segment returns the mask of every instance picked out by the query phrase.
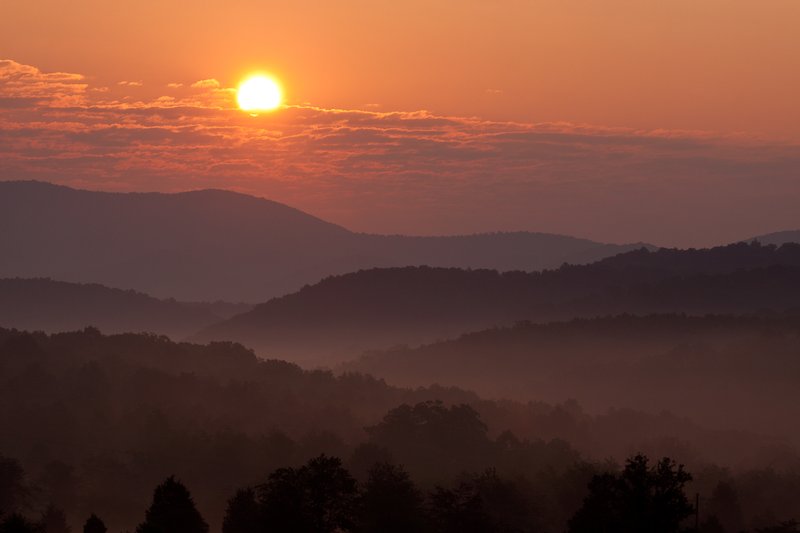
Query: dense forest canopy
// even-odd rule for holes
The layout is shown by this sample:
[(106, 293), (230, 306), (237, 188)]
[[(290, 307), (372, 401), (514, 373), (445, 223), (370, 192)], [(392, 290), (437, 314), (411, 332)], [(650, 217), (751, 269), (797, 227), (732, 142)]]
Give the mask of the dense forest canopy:
[[(297, 466), (321, 454), (338, 455), (357, 481), (365, 482), (373, 465), (383, 462), (402, 465), (424, 493), (449, 486), (436, 500), (457, 501), (475, 489), (476, 478), (462, 488), (463, 476), (491, 471), (529, 496), (522, 499), (542, 531), (560, 531), (580, 507), (592, 475), (615, 467), (604, 460), (614, 456), (619, 464), (637, 448), (655, 457), (669, 455), (688, 462), (696, 473), (693, 487), (710, 495), (719, 482), (733, 483), (744, 495), (766, 490), (782, 490), (782, 498), (744, 501), (737, 507), (747, 525), (768, 523), (764, 513), (789, 520), (800, 501), (800, 477), (795, 475), (798, 459), (788, 444), (752, 433), (712, 431), (666, 413), (656, 415), (628, 410), (612, 410), (599, 415), (586, 414), (574, 401), (556, 405), (487, 400), (461, 389), (437, 387), (399, 389), (366, 375), (307, 371), (287, 362), (261, 360), (240, 345), (219, 343), (204, 346), (173, 342), (164, 337), (136, 334), (105, 336), (94, 329), (51, 335), (0, 329), (0, 425), (3, 429), (3, 485), (12, 489), (5, 508), (44, 511), (50, 502), (65, 510), (70, 523), (79, 524), (96, 512), (113, 532), (140, 523), (152, 487), (173, 474), (191, 485), (195, 502), (213, 529), (221, 523), (226, 501), (241, 487), (256, 486), (278, 468)], [(738, 465), (734, 471), (718, 468), (714, 464)], [(123, 486), (125, 498), (107, 488)]]

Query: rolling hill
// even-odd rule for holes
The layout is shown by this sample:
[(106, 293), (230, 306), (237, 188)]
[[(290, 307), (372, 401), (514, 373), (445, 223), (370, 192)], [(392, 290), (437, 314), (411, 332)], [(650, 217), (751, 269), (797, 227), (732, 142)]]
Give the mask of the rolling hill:
[(555, 270), (531, 273), (415, 267), (367, 270), (326, 279), (295, 293), (260, 304), (250, 311), (201, 331), (194, 340), (236, 340), (256, 349), (263, 356), (288, 358), (308, 364), (329, 364), (357, 356), (361, 351), (401, 344), (418, 344), (456, 336), (464, 332), (529, 320), (538, 322), (623, 313), (744, 313), (770, 309), (779, 311), (797, 307), (800, 300), (800, 245), (789, 244), (779, 247), (743, 243), (704, 250), (635, 250), (583, 266), (563, 266)]
[(248, 309), (248, 305), (219, 302), (211, 303), (186, 303), (173, 300), (160, 300), (135, 291), (114, 289), (96, 284), (79, 284), (55, 281), (47, 279), (18, 279), (0, 279), (0, 326), (25, 330), (50, 332), (71, 331), (91, 326), (108, 333), (118, 333), (130, 331), (162, 334), (179, 339), (204, 327)]
[(89, 192), (40, 182), (0, 182), (0, 260), (0, 277), (42, 277), (80, 283), (99, 283), (107, 286), (131, 288), (161, 298), (171, 297), (188, 301), (214, 301), (259, 302), (300, 289), (327, 276), (369, 268), (415, 265), (506, 270), (537, 270), (556, 267), (565, 262), (587, 263), (640, 246), (604, 244), (577, 238), (537, 233), (508, 233), (444, 237), (413, 237), (358, 234), (279, 203), (228, 191), (204, 190), (174, 194)]

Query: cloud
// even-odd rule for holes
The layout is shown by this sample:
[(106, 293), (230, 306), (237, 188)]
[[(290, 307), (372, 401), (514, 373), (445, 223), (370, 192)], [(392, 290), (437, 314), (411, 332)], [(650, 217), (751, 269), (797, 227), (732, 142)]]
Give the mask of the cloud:
[(84, 82), (83, 75), (61, 72), (45, 73), (32, 66), (21, 64), (15, 61), (7, 59), (0, 59), (0, 97), (8, 101), (14, 99), (44, 101), (52, 106), (59, 105), (64, 106), (82, 103), (88, 85)]
[(140, 81), (119, 81), (117, 84), (121, 86), (134, 87), (142, 87), (144, 82)]
[(219, 81), (215, 79), (206, 79), (200, 80), (195, 82), (191, 84), (191, 87), (196, 88), (219, 88), (221, 85)]
[(797, 145), (699, 132), (647, 131), (567, 123), (528, 124), (436, 115), (427, 111), (391, 112), (323, 108), (303, 105), (253, 117), (237, 110), (233, 91), (214, 80), (201, 80), (190, 87), (170, 86), (170, 94), (147, 100), (133, 100), (122, 85), (109, 92), (95, 92), (79, 74), (49, 73), (11, 61), (0, 62), (0, 179), (38, 179), (98, 189), (171, 191), (211, 187), (231, 188), (284, 202), (357, 230), (412, 233), (451, 233), (521, 229), (571, 234), (616, 241), (649, 241), (661, 244), (702, 245), (800, 225), (800, 149)]

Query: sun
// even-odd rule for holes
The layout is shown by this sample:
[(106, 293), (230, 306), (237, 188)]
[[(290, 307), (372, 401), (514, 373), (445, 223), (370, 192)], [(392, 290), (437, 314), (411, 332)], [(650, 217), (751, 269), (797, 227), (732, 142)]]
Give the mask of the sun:
[(274, 110), (280, 106), (282, 102), (283, 96), (281, 87), (275, 79), (265, 75), (253, 75), (242, 81), (237, 90), (237, 101), (240, 108), (244, 111), (253, 112)]

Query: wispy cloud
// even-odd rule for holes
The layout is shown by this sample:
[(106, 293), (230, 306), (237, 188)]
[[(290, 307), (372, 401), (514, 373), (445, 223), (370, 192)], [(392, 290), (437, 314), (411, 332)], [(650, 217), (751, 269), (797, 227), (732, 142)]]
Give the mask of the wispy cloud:
[(800, 225), (800, 147), (737, 136), (722, 136), (699, 132), (645, 131), (565, 123), (528, 124), (443, 116), (424, 111), (410, 112), (334, 109), (302, 105), (252, 117), (235, 109), (234, 91), (211, 79), (184, 86), (170, 83), (168, 95), (141, 101), (120, 93), (126, 86), (99, 93), (79, 74), (43, 73), (34, 67), (0, 60), (0, 179), (40, 179), (79, 186), (117, 190), (181, 190), (206, 187), (232, 188), (282, 201), (362, 231), (433, 233), (522, 229), (569, 233), (616, 241), (647, 240), (660, 243), (701, 244), (743, 237), (749, 234)]
[(221, 85), (219, 81), (215, 79), (204, 79), (195, 82), (191, 84), (191, 87), (196, 88), (219, 88)]

